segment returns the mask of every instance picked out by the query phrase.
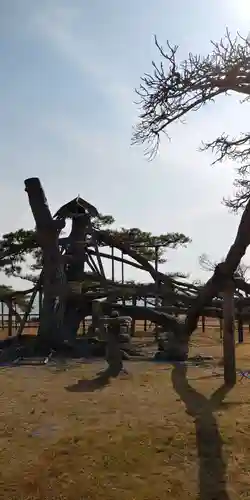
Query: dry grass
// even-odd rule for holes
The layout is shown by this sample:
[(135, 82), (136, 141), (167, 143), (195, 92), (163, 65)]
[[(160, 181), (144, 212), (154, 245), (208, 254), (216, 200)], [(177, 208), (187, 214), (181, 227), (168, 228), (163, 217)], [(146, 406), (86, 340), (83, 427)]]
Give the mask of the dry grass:
[[(11, 500), (37, 499), (100, 500), (146, 500), (169, 499), (232, 500), (249, 498), (250, 484), (250, 469), (249, 460), (250, 438), (249, 410), (250, 398), (250, 381), (245, 379), (229, 392), (222, 386), (221, 367), (188, 368), (187, 376), (184, 368), (146, 362), (132, 362), (128, 364), (130, 374), (108, 382), (96, 377), (96, 373), (105, 366), (103, 362), (78, 366), (63, 372), (54, 372), (48, 367), (22, 367), (1, 369), (0, 446), (0, 498)], [(212, 354), (219, 360), (221, 351), (217, 335), (212, 332), (208, 335), (194, 337), (193, 353), (199, 348), (200, 352)], [(250, 343), (237, 347), (237, 366), (250, 368)]]

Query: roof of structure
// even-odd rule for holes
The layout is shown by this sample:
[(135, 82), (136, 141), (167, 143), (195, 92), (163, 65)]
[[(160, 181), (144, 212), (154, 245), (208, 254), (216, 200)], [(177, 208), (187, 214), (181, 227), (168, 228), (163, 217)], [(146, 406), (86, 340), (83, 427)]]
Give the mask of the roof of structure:
[(57, 219), (66, 218), (71, 218), (75, 216), (75, 215), (84, 214), (89, 215), (92, 217), (98, 217), (99, 215), (98, 211), (95, 206), (89, 203), (85, 200), (78, 196), (61, 207), (59, 209), (54, 216), (54, 218), (59, 218)]

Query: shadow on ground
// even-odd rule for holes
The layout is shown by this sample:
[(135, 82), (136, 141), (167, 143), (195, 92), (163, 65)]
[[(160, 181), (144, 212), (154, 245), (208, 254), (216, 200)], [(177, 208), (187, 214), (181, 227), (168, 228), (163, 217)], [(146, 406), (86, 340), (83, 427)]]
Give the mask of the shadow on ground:
[(105, 387), (110, 383), (111, 379), (128, 375), (128, 372), (124, 369), (120, 370), (113, 369), (113, 371), (109, 368), (105, 370), (98, 373), (96, 378), (92, 379), (81, 379), (75, 384), (64, 387), (69, 392), (92, 392), (103, 389)]
[(111, 376), (108, 370), (98, 374), (96, 378), (92, 379), (81, 379), (75, 384), (68, 386), (65, 387), (66, 391), (71, 392), (92, 392), (103, 389), (105, 387), (110, 384)]
[(187, 379), (187, 367), (184, 365), (175, 365), (172, 371), (172, 382), (174, 390), (185, 404), (187, 412), (194, 420), (196, 431), (196, 439), (199, 462), (199, 500), (230, 500), (226, 487), (226, 474), (227, 464), (223, 455), (223, 442), (214, 413), (217, 410), (221, 407), (225, 409), (231, 404), (222, 402), (231, 388), (227, 386), (223, 385), (212, 394), (210, 398), (207, 398), (191, 387)]

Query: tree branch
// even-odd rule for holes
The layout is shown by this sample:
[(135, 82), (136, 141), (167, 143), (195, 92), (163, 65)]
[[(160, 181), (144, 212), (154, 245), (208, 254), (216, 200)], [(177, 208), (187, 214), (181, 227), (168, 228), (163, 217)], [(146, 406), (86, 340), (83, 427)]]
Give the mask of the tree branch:
[(210, 150), (214, 153), (216, 157), (213, 164), (227, 160), (234, 161), (236, 164), (235, 171), (236, 169), (236, 177), (233, 184), (235, 189), (232, 197), (226, 198), (223, 201), (226, 206), (233, 211), (236, 212), (240, 209), (244, 208), (250, 196), (250, 182), (249, 178), (250, 170), (250, 132), (243, 134), (241, 134), (239, 138), (235, 138), (229, 139), (227, 135), (223, 134), (214, 141), (202, 144), (201, 151)]
[(161, 132), (165, 132), (169, 125), (184, 118), (187, 113), (199, 109), (220, 94), (227, 94), (230, 90), (245, 95), (250, 99), (250, 45), (248, 40), (238, 35), (233, 40), (227, 30), (224, 38), (217, 42), (211, 42), (213, 47), (211, 54), (204, 56), (190, 54), (186, 60), (178, 63), (177, 56), (178, 46), (171, 46), (168, 41), (166, 52), (155, 37), (155, 43), (162, 60), (158, 66), (153, 62), (153, 70), (151, 74), (145, 74), (141, 79), (141, 86), (135, 91), (140, 98), (138, 103), (140, 111), (139, 122), (133, 131), (132, 144), (146, 144), (146, 153), (151, 159), (157, 153)]

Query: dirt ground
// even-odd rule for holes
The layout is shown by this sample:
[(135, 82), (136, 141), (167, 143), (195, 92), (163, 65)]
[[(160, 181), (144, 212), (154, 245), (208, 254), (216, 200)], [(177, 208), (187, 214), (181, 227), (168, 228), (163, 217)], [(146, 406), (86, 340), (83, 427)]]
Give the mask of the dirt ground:
[[(65, 499), (72, 500), (125, 500), (192, 499), (209, 500), (248, 499), (250, 490), (250, 424), (249, 415), (250, 393), (250, 380), (238, 378), (236, 387), (229, 391), (223, 386), (222, 368), (220, 364), (221, 348), (218, 331), (211, 329), (206, 334), (194, 333), (191, 354), (198, 352), (212, 355), (215, 359), (207, 366), (186, 368), (182, 365), (174, 367), (168, 364), (139, 361), (126, 363), (129, 374), (109, 381), (97, 373), (105, 368), (105, 361), (81, 364), (73, 364), (64, 371), (47, 366), (0, 368), (0, 498), (11, 500)], [(245, 344), (237, 346), (237, 367), (250, 370), (250, 346), (248, 333)]]

